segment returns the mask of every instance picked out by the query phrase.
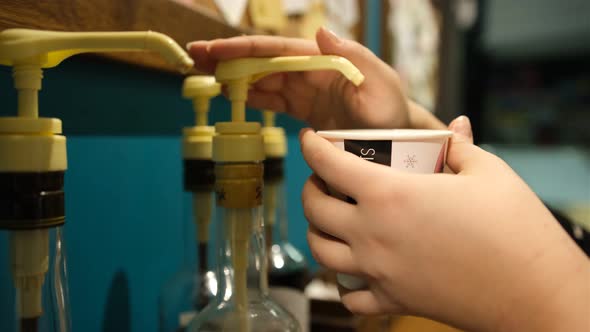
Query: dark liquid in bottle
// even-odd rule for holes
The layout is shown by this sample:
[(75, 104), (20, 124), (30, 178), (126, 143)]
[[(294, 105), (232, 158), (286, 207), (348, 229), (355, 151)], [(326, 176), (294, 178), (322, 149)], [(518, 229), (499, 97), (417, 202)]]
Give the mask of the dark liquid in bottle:
[(273, 287), (286, 287), (295, 289), (303, 291), (308, 281), (308, 277), (307, 273), (305, 269), (301, 269), (285, 273), (278, 273), (274, 271), (269, 271), (268, 282), (269, 280), (269, 286)]
[(23, 332), (37, 332), (38, 330), (38, 317), (33, 317), (35, 318), (22, 318), (20, 321), (20, 331)]

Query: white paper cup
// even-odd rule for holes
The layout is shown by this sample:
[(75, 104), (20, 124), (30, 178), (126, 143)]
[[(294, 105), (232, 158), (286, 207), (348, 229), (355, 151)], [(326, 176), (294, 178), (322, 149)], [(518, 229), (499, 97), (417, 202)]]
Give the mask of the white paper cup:
[[(317, 131), (318, 135), (328, 140), (335, 146), (342, 150), (349, 152), (365, 160), (388, 166), (403, 172), (427, 174), (442, 172), (446, 161), (448, 141), (452, 135), (452, 131), (440, 130), (388, 129), (367, 129), (365, 130), (341, 130)], [(340, 285), (351, 290), (357, 290), (367, 287), (366, 282), (362, 279), (354, 276), (338, 273), (337, 278)], [(351, 199), (328, 188), (331, 195), (345, 200), (352, 201)]]

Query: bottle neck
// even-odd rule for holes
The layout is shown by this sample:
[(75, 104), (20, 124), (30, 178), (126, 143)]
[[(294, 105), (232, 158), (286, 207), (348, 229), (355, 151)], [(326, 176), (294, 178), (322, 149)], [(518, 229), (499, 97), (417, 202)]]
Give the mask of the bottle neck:
[(285, 194), (284, 179), (281, 177), (265, 181), (265, 198), (264, 215), (265, 231), (267, 243), (268, 246), (289, 242), (288, 237), (288, 222), (286, 198)]
[(275, 244), (288, 243), (288, 226), (287, 209), (284, 182), (284, 158), (265, 159), (265, 175), (264, 198), (264, 219), (267, 244), (269, 247)]
[(183, 185), (185, 193), (183, 201), (183, 225), (184, 249), (184, 265), (199, 270), (206, 269), (208, 259), (207, 254), (207, 248), (209, 240), (209, 230), (213, 213), (214, 171), (214, 164), (212, 160), (206, 159), (187, 159), (183, 159)]
[(261, 207), (245, 209), (223, 209), (218, 214), (220, 218), (218, 225), (218, 246), (217, 250), (218, 258), (217, 272), (218, 280), (218, 289), (217, 296), (219, 300), (241, 302), (241, 293), (246, 291), (250, 299), (262, 297), (268, 293), (267, 271), (268, 267), (264, 232), (262, 220)]
[(215, 165), (216, 185), (216, 192), (218, 236), (218, 268), (217, 272), (218, 284), (217, 300), (225, 302), (231, 301), (235, 304), (238, 310), (247, 310), (249, 302), (264, 297), (268, 293), (267, 266), (262, 209), (262, 182), (263, 167), (261, 163), (221, 163)]
[(265, 161), (264, 216), (264, 224), (267, 243), (268, 267), (268, 275), (270, 288), (275, 286), (292, 288), (303, 290), (306, 283), (306, 263), (301, 253), (289, 242), (288, 233), (288, 222), (287, 205), (284, 175), (284, 159), (280, 158), (268, 159)]
[(183, 201), (183, 211), (182, 215), (183, 221), (182, 225), (183, 251), (183, 266), (193, 269), (197, 272), (201, 272), (205, 273), (211, 268), (208, 268), (210, 261), (215, 261), (214, 257), (209, 256), (210, 240), (210, 229), (213, 223), (211, 219), (213, 216), (213, 188), (209, 189), (205, 188), (204, 190), (190, 191), (185, 191)]
[(281, 177), (278, 181), (277, 186), (278, 187), (277, 194), (278, 202), (277, 207), (277, 221), (273, 237), (277, 237), (280, 242), (284, 243), (289, 242), (288, 235), (288, 223), (287, 204), (287, 200), (285, 188), (284, 183), (284, 179), (281, 175)]
[(208, 256), (207, 258), (208, 252), (208, 243), (206, 242), (199, 242), (197, 246), (198, 256), (197, 254), (198, 260), (197, 264), (198, 268), (198, 272), (200, 276), (201, 276), (205, 275), (208, 271)]

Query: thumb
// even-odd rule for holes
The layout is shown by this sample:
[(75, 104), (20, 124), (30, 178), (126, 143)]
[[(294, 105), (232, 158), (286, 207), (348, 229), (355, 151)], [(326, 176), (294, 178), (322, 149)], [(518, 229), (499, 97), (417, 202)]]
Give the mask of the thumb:
[(473, 144), (473, 135), (470, 121), (468, 117), (463, 115), (458, 117), (451, 122), (449, 126), (449, 130), (453, 131), (453, 139), (455, 143), (464, 143)]
[(447, 160), (448, 165), (454, 173), (458, 173), (463, 172), (480, 164), (486, 156), (485, 152), (473, 144), (473, 137), (471, 125), (469, 118), (466, 116), (460, 116), (452, 121), (449, 128), (453, 133), (450, 143)]
[(331, 31), (323, 27), (321, 27), (316, 34), (316, 41), (322, 54), (342, 56), (346, 58), (357, 66), (362, 66), (362, 64), (367, 63), (370, 57), (376, 57), (372, 52), (360, 44), (354, 41), (341, 38)]
[(335, 55), (343, 57), (347, 59), (351, 62), (364, 74), (368, 81), (374, 76), (378, 77), (382, 76), (382, 73), (392, 69), (367, 48), (356, 41), (345, 39), (339, 37), (331, 31), (323, 27), (321, 27), (316, 34), (316, 42), (321, 53), (325, 55)]
[(399, 89), (401, 85), (395, 71), (367, 48), (355, 41), (340, 38), (328, 29), (321, 27), (316, 34), (316, 42), (321, 53), (325, 55), (335, 55), (343, 57), (347, 59), (361, 71), (365, 77), (365, 81), (358, 89), (351, 83), (347, 83), (342, 86), (342, 95), (346, 102), (350, 104), (353, 103), (358, 91), (364, 91), (369, 94), (374, 94), (383, 90), (383, 86), (392, 86), (401, 93)]

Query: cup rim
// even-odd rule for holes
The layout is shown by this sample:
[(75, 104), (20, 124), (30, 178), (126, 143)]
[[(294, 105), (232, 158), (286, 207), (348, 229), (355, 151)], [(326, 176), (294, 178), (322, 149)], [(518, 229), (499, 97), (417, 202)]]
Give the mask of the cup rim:
[(317, 134), (323, 138), (332, 139), (363, 140), (390, 140), (394, 141), (411, 140), (436, 139), (441, 138), (447, 138), (451, 137), (453, 133), (447, 130), (415, 129), (350, 129), (348, 130), (331, 130), (317, 131)]

